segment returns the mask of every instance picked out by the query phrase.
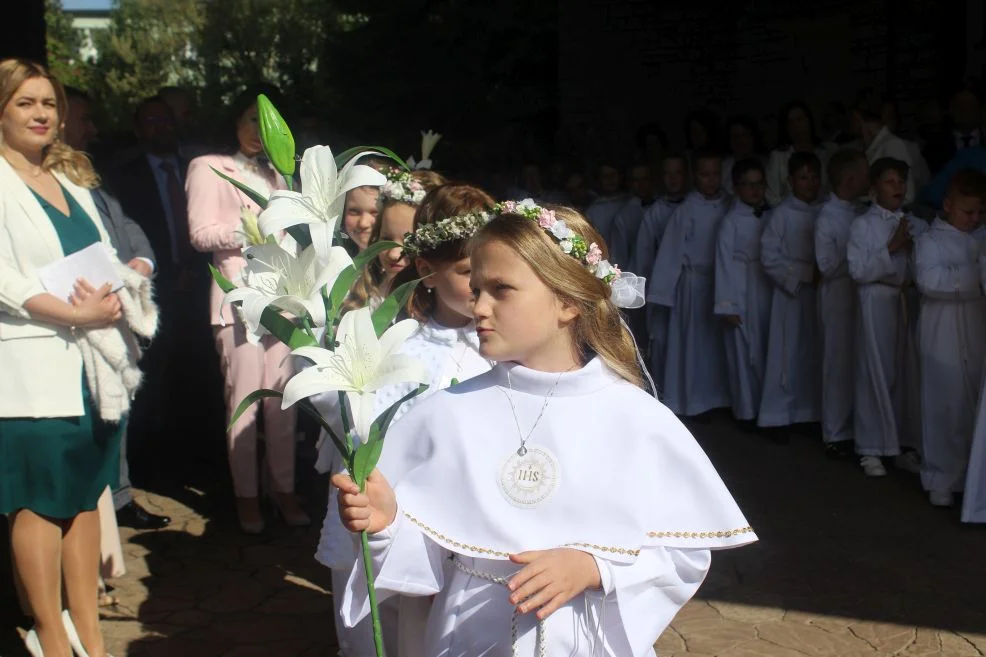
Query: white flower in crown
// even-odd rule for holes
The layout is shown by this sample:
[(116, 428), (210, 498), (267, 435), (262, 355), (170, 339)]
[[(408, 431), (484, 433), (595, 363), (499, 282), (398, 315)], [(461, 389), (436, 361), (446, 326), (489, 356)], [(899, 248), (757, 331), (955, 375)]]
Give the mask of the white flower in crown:
[(596, 264), (592, 273), (598, 278), (611, 283), (614, 280), (619, 278), (621, 274), (620, 269), (606, 260), (602, 260)]
[(574, 233), (570, 230), (564, 220), (558, 220), (548, 229), (555, 238), (559, 240), (568, 240)]
[(391, 326), (378, 338), (372, 322), (371, 308), (365, 307), (344, 314), (335, 338), (339, 346), (333, 351), (318, 347), (304, 347), (294, 350), (291, 354), (307, 358), (314, 365), (303, 370), (288, 381), (283, 390), (282, 408), (287, 408), (300, 400), (317, 394), (333, 391), (345, 391), (354, 421), (354, 431), (359, 438), (366, 440), (376, 416), (376, 392), (386, 386), (404, 382), (422, 383), (428, 380), (427, 372), (420, 360), (399, 352), (407, 338), (418, 329), (418, 322), (412, 319), (405, 319)]
[(573, 248), (573, 244), (571, 240), (566, 239), (562, 239), (559, 243), (559, 245), (562, 251), (567, 254), (571, 254)]
[(356, 164), (362, 156), (375, 152), (371, 151), (359, 153), (339, 170), (329, 146), (316, 146), (306, 150), (302, 158), (300, 169), (302, 192), (280, 190), (273, 192), (266, 208), (260, 215), (259, 226), (265, 237), (295, 225), (305, 224), (309, 226), (313, 245), (320, 258), (328, 258), (332, 245), (332, 238), (343, 211), (347, 191), (363, 186), (380, 186), (386, 183), (386, 178), (370, 166)]

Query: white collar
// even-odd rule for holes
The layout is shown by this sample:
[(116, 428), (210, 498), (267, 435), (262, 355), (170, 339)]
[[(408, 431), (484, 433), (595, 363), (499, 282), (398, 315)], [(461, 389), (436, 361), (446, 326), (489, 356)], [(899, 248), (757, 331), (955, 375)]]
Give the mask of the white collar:
[(431, 317), (427, 322), (420, 325), (418, 331), (423, 338), (432, 342), (453, 346), (460, 342), (464, 342), (478, 351), (480, 346), (474, 322), (470, 322), (465, 326), (456, 328), (448, 327), (440, 324)]
[(597, 356), (592, 358), (587, 364), (580, 369), (565, 373), (545, 372), (531, 369), (514, 362), (499, 363), (492, 371), (495, 383), (500, 386), (510, 388), (516, 392), (542, 396), (546, 395), (554, 388), (553, 396), (572, 396), (589, 395), (623, 380)]
[(899, 221), (904, 216), (904, 212), (901, 210), (895, 211), (891, 211), (882, 207), (878, 203), (874, 203), (872, 207), (875, 212), (884, 220), (892, 220)]

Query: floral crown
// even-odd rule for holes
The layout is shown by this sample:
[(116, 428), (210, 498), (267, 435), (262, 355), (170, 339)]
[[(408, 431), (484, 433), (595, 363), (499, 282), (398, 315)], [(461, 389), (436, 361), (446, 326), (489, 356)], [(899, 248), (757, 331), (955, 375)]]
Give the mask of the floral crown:
[(420, 226), (414, 231), (404, 235), (403, 254), (412, 260), (423, 252), (432, 251), (442, 244), (448, 242), (469, 239), (492, 218), (489, 212), (481, 212), (452, 216), (434, 223)]
[(415, 206), (420, 205), (427, 192), (424, 186), (414, 178), (411, 172), (404, 169), (393, 167), (384, 172), (387, 181), (380, 189), (380, 199), (389, 199)]
[(622, 273), (619, 268), (604, 259), (601, 249), (597, 243), (587, 244), (585, 240), (569, 228), (564, 220), (557, 218), (554, 211), (537, 205), (531, 198), (519, 202), (509, 201), (497, 204), (494, 208), (495, 215), (510, 214), (519, 215), (536, 222), (544, 231), (556, 241), (563, 252), (573, 257), (583, 264), (589, 272), (599, 279), (610, 284), (619, 279)]

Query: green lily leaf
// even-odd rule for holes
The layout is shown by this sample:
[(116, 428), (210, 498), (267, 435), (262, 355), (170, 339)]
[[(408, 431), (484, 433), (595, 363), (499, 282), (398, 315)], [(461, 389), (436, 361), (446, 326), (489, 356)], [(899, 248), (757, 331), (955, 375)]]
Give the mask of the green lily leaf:
[(427, 390), (428, 385), (421, 385), (393, 404), (372, 423), (368, 440), (356, 449), (353, 459), (353, 466), (351, 470), (351, 475), (362, 491), (368, 476), (376, 466), (382, 453), (385, 435), (398, 409), (402, 404)]
[(237, 287), (230, 281), (213, 265), (210, 262), (208, 266), (213, 278), (221, 290), (226, 294)]
[(265, 94), (259, 94), (257, 100), (257, 107), (260, 126), (260, 135), (266, 154), (277, 171), (283, 175), (287, 181), (295, 172), (296, 167), (295, 156), (295, 143), (292, 133), (283, 118)]
[(359, 153), (363, 153), (384, 155), (395, 162), (403, 169), (411, 170), (404, 160), (391, 150), (385, 147), (379, 146), (358, 146), (346, 150), (336, 155), (335, 160), (337, 167), (341, 167), (347, 162)]
[(253, 404), (263, 399), (273, 397), (280, 398), (283, 396), (280, 391), (269, 389), (258, 389), (250, 394), (241, 401), (231, 416), (228, 428), (231, 428), (244, 412)]
[(302, 249), (306, 248), (311, 245), (312, 242), (309, 228), (307, 224), (299, 224), (285, 228), (285, 231), (300, 245)]
[(216, 174), (242, 191), (242, 192), (262, 209), (266, 208), (268, 202), (268, 198), (245, 184), (210, 166), (210, 167)]
[(372, 314), (373, 325), (378, 338), (391, 325), (401, 309), (405, 307), (413, 291), (422, 279), (416, 279), (403, 284), (391, 293)]
[(327, 421), (321, 415), (309, 399), (303, 399), (298, 405), (300, 409), (315, 420), (324, 429), (338, 451), (343, 457), (347, 464), (351, 463), (353, 458), (352, 451), (341, 441)]
[(398, 246), (394, 241), (379, 241), (369, 246), (354, 258), (353, 265), (343, 270), (337, 278), (328, 296), (329, 312), (328, 310), (326, 326), (332, 326), (341, 313), (342, 305), (359, 276), (360, 271), (382, 252)]

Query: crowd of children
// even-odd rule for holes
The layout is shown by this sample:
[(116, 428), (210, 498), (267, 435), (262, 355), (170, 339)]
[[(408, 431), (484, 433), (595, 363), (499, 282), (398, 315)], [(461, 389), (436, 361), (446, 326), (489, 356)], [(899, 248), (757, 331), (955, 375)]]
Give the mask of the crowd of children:
[[(648, 276), (646, 324), (634, 325), (665, 404), (677, 415), (701, 420), (713, 409), (729, 407), (739, 427), (785, 443), (792, 432), (820, 435), (827, 453), (837, 459), (854, 455), (866, 476), (885, 476), (887, 462), (918, 475), (932, 505), (950, 507), (964, 490), (963, 521), (986, 523), (986, 409), (980, 409), (986, 344), (979, 339), (986, 327), (986, 178), (981, 167), (943, 166), (931, 173), (918, 145), (894, 135), (881, 102), (865, 94), (850, 112), (859, 140), (838, 145), (816, 139), (810, 111), (803, 102), (788, 105), (786, 139), (767, 158), (755, 154), (749, 121), (730, 121), (731, 155), (706, 146), (687, 152), (662, 154), (658, 198), (628, 201), (613, 213), (614, 191), (589, 207), (586, 216), (628, 256), (627, 267)], [(921, 202), (948, 176), (939, 208)], [(955, 130), (955, 142), (970, 143)]]

